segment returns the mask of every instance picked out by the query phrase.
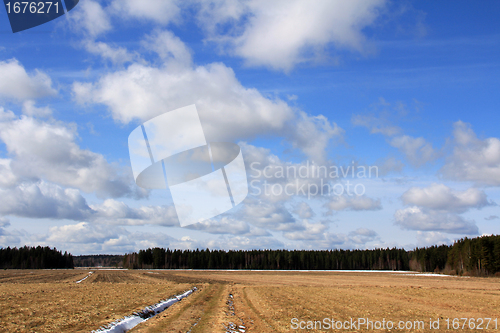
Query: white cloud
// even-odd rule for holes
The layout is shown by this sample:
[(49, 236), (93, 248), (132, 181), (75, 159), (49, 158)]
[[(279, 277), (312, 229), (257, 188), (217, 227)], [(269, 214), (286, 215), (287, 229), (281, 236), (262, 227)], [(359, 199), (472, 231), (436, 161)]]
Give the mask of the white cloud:
[(146, 20), (151, 20), (160, 24), (166, 24), (180, 19), (180, 10), (179, 5), (182, 1), (170, 0), (150, 0), (146, 2), (134, 0), (114, 0), (110, 6), (114, 9), (116, 15), (123, 17), (131, 17)]
[(0, 189), (0, 194), (3, 199), (0, 202), (0, 215), (12, 215), (24, 217), (35, 218), (70, 219), (77, 220), (83, 220), (91, 213), (91, 209), (87, 204), (85, 199), (81, 196), (78, 190), (72, 189), (64, 189), (56, 185), (44, 182), (32, 184), (22, 184), (14, 188), (8, 189)]
[(22, 101), (29, 99), (35, 99), (43, 97), (56, 95), (56, 90), (52, 88), (52, 82), (49, 76), (41, 71), (37, 70), (30, 74), (26, 72), (25, 68), (15, 59), (4, 61), (0, 61), (0, 77), (2, 78), (0, 81), (0, 98), (11, 99)]
[(454, 145), (453, 153), (446, 161), (446, 163), (440, 171), (445, 178), (462, 181), (470, 181), (481, 185), (492, 186), (500, 186), (500, 140), (494, 136), (483, 140), (479, 139), (473, 131), (470, 125), (461, 121), (454, 123), (454, 124)]
[(475, 188), (470, 188), (463, 191), (456, 191), (443, 184), (438, 184), (434, 183), (429, 186), (424, 188), (413, 187), (406, 191), (401, 197), (403, 203), (410, 206), (404, 209), (397, 210), (394, 215), (396, 223), (405, 229), (434, 232), (439, 232), (475, 235), (479, 232), (474, 220), (468, 220), (459, 215), (473, 208), (479, 209), (483, 207), (497, 204), (487, 200), (486, 194), (482, 191)]
[(256, 237), (234, 236), (229, 237), (224, 236), (214, 240), (210, 240), (206, 242), (206, 246), (213, 249), (238, 250), (269, 249), (280, 249), (284, 247), (283, 243), (271, 237)]
[(327, 118), (321, 115), (317, 116), (310, 116), (304, 112), (300, 112), (296, 121), (296, 125), (291, 128), (291, 131), (285, 131), (285, 135), (292, 144), (294, 148), (298, 148), (302, 150), (304, 154), (317, 163), (322, 164), (326, 162), (325, 151), (328, 145), (332, 139), (337, 138), (337, 140), (341, 141), (345, 131), (335, 123), (331, 123)]
[(0, 159), (0, 188), (8, 188), (13, 187), (17, 184), (18, 180), (18, 177), (14, 174), (12, 170), (11, 165), (12, 160), (10, 159)]
[[(226, 136), (235, 137), (237, 132), (243, 130), (243, 136), (280, 129), (284, 123), (293, 117), (292, 111), (287, 104), (280, 100), (273, 101), (265, 98), (255, 89), (246, 89), (239, 83), (231, 69), (222, 64), (215, 63), (204, 67), (199, 67), (179, 73), (171, 73), (165, 69), (136, 64), (131, 65), (125, 70), (107, 74), (94, 84), (75, 83), (74, 88), (75, 98), (80, 102), (101, 103), (107, 105), (114, 119), (125, 124), (135, 120), (146, 120), (163, 113), (190, 104), (196, 104), (207, 136), (212, 137), (217, 136), (216, 131), (227, 133)], [(225, 128), (228, 132), (219, 130)]]
[(296, 219), (294, 218), (283, 204), (272, 203), (260, 200), (253, 200), (247, 199), (244, 203), (243, 207), (239, 213), (240, 218), (260, 228), (278, 231), (287, 231), (303, 229), (301, 225), (296, 223)]
[(77, 135), (75, 128), (56, 121), (47, 122), (24, 116), (17, 118), (11, 113), (2, 110), (0, 112), (0, 120), (4, 119), (7, 121), (0, 121), (0, 139), (5, 143), (7, 150), (12, 157), (8, 169), (3, 165), (9, 179), (13, 180), (9, 173), (14, 173), (18, 178), (43, 179), (66, 186), (78, 188), (86, 192), (94, 192), (99, 195), (116, 197), (126, 195), (138, 197), (142, 197), (148, 193), (132, 185), (132, 176), (127, 173), (131, 172), (109, 164), (102, 155), (86, 150), (81, 149), (76, 143)]
[[(332, 139), (341, 140), (343, 130), (323, 116), (311, 116), (293, 109), (285, 102), (279, 98), (271, 99), (265, 97), (255, 89), (243, 87), (231, 69), (220, 63), (215, 63), (194, 68), (182, 66), (176, 70), (169, 70), (169, 65), (177, 65), (184, 59), (169, 58), (163, 67), (158, 68), (136, 63), (132, 64), (126, 69), (107, 74), (94, 83), (74, 83), (73, 90), (76, 100), (81, 103), (96, 103), (106, 105), (115, 121), (126, 123), (138, 120), (143, 121), (172, 110), (191, 104), (196, 104), (207, 141), (233, 141), (251, 138), (262, 135), (284, 136), (293, 147), (301, 150), (309, 157), (320, 163), (326, 159), (325, 150)], [(170, 53), (175, 57), (182, 57), (186, 50), (174, 43), (175, 52), (162, 50), (158, 51)], [(172, 39), (172, 35), (168, 34), (167, 38)]]
[(68, 225), (51, 227), (46, 241), (57, 243), (81, 243), (85, 244), (92, 243), (102, 243), (109, 239), (119, 237), (118, 232), (126, 233), (123, 229), (109, 228), (98, 225), (93, 225), (87, 222), (82, 222), (72, 225)]
[(284, 232), (283, 235), (286, 238), (290, 240), (321, 240), (325, 239), (326, 231), (328, 229), (328, 225), (321, 223), (311, 223), (304, 219), (302, 223), (304, 230), (299, 230)]
[(368, 242), (374, 241), (377, 237), (378, 239), (378, 234), (374, 231), (370, 229), (364, 228), (359, 228), (349, 233), (349, 237), (351, 242), (355, 244), (365, 245)]
[(396, 211), (394, 215), (397, 226), (398, 225), (405, 229), (423, 231), (436, 231), (457, 234), (477, 235), (479, 231), (474, 221), (467, 220), (457, 214), (436, 212), (431, 210), (429, 211), (424, 210), (416, 206), (412, 206)]
[(445, 185), (435, 183), (425, 188), (412, 187), (402, 195), (403, 202), (407, 205), (414, 205), (440, 211), (462, 213), (472, 208), (481, 208), (492, 204), (487, 199), (486, 194), (482, 191), (475, 188), (470, 188), (464, 191), (454, 191)]
[(136, 56), (130, 53), (126, 48), (122, 47), (114, 47), (107, 44), (103, 42), (97, 42), (93, 40), (87, 40), (83, 42), (84, 48), (89, 52), (93, 54), (101, 56), (103, 59), (108, 60), (115, 64), (122, 64), (133, 61)]
[(381, 0), (366, 0), (342, 1), (318, 0), (311, 2), (306, 2), (298, 0), (280, 0), (272, 1), (254, 0), (241, 3), (228, 0), (224, 1), (201, 1), (202, 8), (199, 14), (202, 25), (209, 33), (209, 38), (227, 45), (232, 53), (243, 58), (248, 65), (263, 65), (279, 70), (289, 71), (298, 63), (314, 60), (322, 56), (327, 46), (332, 44), (341, 49), (349, 49), (363, 52), (366, 48), (366, 42), (362, 30), (374, 22), (385, 2)]
[(336, 196), (331, 199), (325, 206), (331, 211), (342, 211), (346, 210), (361, 211), (370, 211), (383, 209), (382, 208), (380, 199), (374, 199), (364, 196)]
[(161, 232), (152, 233), (146, 232), (132, 232), (122, 227), (103, 225), (85, 222), (81, 222), (76, 224), (71, 224), (51, 227), (47, 234), (30, 235), (28, 245), (48, 245), (67, 250), (74, 255), (87, 254), (121, 254), (151, 247), (167, 247), (171, 246), (177, 248), (176, 245), (181, 245), (187, 243), (181, 240), (177, 240)]
[(23, 103), (22, 111), (25, 115), (33, 117), (47, 117), (52, 115), (52, 110), (51, 108), (47, 106), (43, 107), (36, 107), (35, 105), (35, 101), (31, 100), (28, 100)]
[(104, 10), (100, 4), (96, 1), (91, 0), (87, 0), (82, 2), (69, 14), (69, 18), (73, 21), (75, 29), (81, 30), (91, 37), (95, 37), (111, 30), (112, 28), (108, 11)]
[(141, 225), (150, 224), (166, 226), (178, 226), (179, 224), (176, 212), (174, 206), (141, 206), (137, 208), (133, 208), (122, 202), (112, 199), (106, 199), (103, 203), (89, 206), (96, 212), (92, 218), (92, 220), (101, 224), (134, 225)]
[(337, 248), (347, 249), (362, 248), (366, 248), (367, 243), (376, 241), (380, 238), (375, 231), (364, 228), (359, 228), (347, 234), (339, 233), (337, 234), (320, 230), (316, 233), (307, 232), (301, 237), (299, 232), (291, 233), (287, 236), (293, 236), (289, 239), (301, 240), (299, 247), (307, 249), (320, 249), (318, 250)]
[(146, 49), (156, 52), (161, 59), (166, 62), (169, 63), (173, 61), (177, 64), (187, 67), (191, 66), (192, 60), (191, 52), (185, 44), (176, 36), (171, 31), (165, 30), (164, 31), (158, 30), (144, 39), (143, 44)]
[(293, 212), (303, 219), (309, 219), (315, 215), (314, 211), (312, 209), (307, 203), (302, 201), (303, 202), (301, 202), (295, 206)]
[(236, 219), (224, 216), (218, 220), (207, 220), (188, 226), (189, 229), (200, 230), (213, 234), (230, 234), (244, 237), (269, 236), (272, 235), (264, 229), (256, 228), (241, 220)]
[(438, 154), (432, 146), (432, 144), (428, 142), (422, 137), (415, 138), (407, 135), (401, 135), (393, 138), (389, 141), (390, 145), (394, 147), (399, 149), (413, 165), (417, 167), (434, 160), (438, 157)]

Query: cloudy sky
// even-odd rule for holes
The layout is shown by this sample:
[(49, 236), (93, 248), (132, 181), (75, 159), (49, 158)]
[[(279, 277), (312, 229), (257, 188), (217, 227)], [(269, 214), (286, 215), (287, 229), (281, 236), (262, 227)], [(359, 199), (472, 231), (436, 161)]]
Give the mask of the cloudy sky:
[[(500, 136), (498, 111), (500, 106), (500, 1), (442, 2), (363, 0), (340, 1), (260, 0), (148, 0), (82, 0), (71, 12), (47, 24), (13, 35), (4, 8), (0, 14), (0, 246), (47, 245), (76, 254), (122, 253), (148, 247), (235, 249), (273, 248), (308, 249), (400, 247), (408, 248), (453, 242), (460, 238), (500, 233)], [(181, 228), (169, 190), (146, 190), (135, 185), (128, 152), (128, 134), (145, 121), (163, 113), (195, 103), (207, 140), (234, 142), (241, 147), (248, 174), (249, 194), (243, 203), (218, 217)], [(326, 176), (314, 177), (315, 167), (330, 171)], [(302, 176), (282, 171), (303, 170)]]

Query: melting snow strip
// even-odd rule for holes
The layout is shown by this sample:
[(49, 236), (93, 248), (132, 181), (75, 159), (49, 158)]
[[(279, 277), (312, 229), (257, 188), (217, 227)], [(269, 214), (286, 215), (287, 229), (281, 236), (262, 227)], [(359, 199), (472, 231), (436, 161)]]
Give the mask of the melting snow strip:
[(91, 276), (92, 273), (93, 275), (93, 272), (89, 272), (87, 276), (86, 276), (80, 280), (76, 281), (76, 283), (80, 283), (87, 279), (87, 278)]
[(193, 289), (189, 290), (182, 294), (178, 295), (173, 298), (161, 301), (153, 306), (149, 306), (145, 308), (139, 312), (136, 312), (131, 315), (118, 320), (96, 330), (92, 331), (92, 333), (124, 333), (131, 329), (137, 325), (153, 317), (162, 312), (175, 303), (190, 295), (192, 293), (198, 289), (195, 286)]

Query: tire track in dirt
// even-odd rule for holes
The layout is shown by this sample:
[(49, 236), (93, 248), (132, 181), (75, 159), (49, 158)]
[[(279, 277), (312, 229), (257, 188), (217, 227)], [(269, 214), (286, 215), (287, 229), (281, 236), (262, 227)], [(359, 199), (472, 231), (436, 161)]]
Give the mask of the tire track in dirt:
[(223, 292), (226, 285), (216, 284), (205, 284), (198, 287), (197, 293), (179, 303), (172, 305), (168, 310), (146, 322), (128, 332), (133, 333), (178, 332), (204, 333), (220, 331), (220, 327), (216, 324), (222, 320), (215, 320), (222, 305), (223, 297)]
[(248, 295), (248, 289), (251, 289), (251, 287), (237, 285), (234, 290), (234, 299), (235, 307), (240, 317), (244, 319), (246, 326), (248, 332), (279, 332), (274, 324), (269, 321), (265, 317), (259, 309), (258, 305), (255, 304)]

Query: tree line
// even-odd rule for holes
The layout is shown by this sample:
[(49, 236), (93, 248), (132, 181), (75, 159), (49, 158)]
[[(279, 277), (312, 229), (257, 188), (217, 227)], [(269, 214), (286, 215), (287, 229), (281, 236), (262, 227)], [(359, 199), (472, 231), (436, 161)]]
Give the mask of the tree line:
[(342, 250), (341, 249), (316, 251), (312, 250), (232, 250), (228, 251), (220, 250), (175, 250), (160, 248), (151, 248), (127, 254), (123, 258), (123, 267), (134, 269), (245, 269), (298, 270), (413, 270), (423, 272), (441, 272), (449, 274), (490, 276), (496, 273), (500, 274), (500, 236), (483, 236), (474, 239), (465, 238), (457, 241), (452, 245), (433, 246), (424, 248), (419, 248), (409, 251), (402, 249)]
[(407, 251), (399, 249), (350, 250), (307, 251), (299, 250), (256, 250), (246, 251), (240, 250), (236, 251), (212, 250), (174, 250), (159, 248), (151, 248), (124, 255), (123, 266), (127, 268), (187, 269), (265, 269), (288, 270), (354, 270), (371, 269), (408, 270), (408, 265)]
[(453, 245), (444, 245), (419, 248), (409, 251), (402, 249), (343, 250), (339, 249), (318, 251), (304, 250), (229, 250), (177, 250), (158, 248), (151, 248), (127, 254), (123, 256), (110, 256), (106, 255), (74, 257), (67, 252), (62, 253), (55, 248), (42, 247), (0, 248), (0, 269), (33, 269), (74, 268), (74, 258), (78, 265), (93, 266), (118, 266), (121, 259), (124, 268), (137, 269), (245, 269), (298, 270), (411, 270), (425, 272), (439, 272), (450, 274), (483, 276), (500, 275), (500, 235), (493, 235), (474, 238), (465, 238), (455, 241)]
[(78, 256), (73, 256), (74, 266), (77, 267), (115, 267), (117, 268), (122, 267), (123, 255), (82, 255)]
[(73, 256), (66, 252), (63, 253), (55, 248), (36, 246), (38, 247), (33, 247), (23, 246), (25, 247), (18, 248), (14, 247), (0, 248), (0, 268), (5, 269), (51, 269), (74, 268), (73, 260)]

